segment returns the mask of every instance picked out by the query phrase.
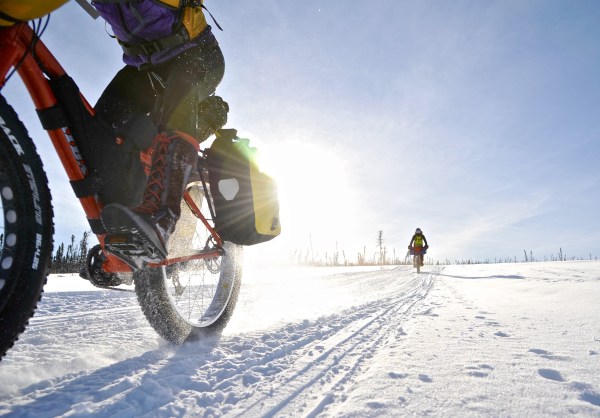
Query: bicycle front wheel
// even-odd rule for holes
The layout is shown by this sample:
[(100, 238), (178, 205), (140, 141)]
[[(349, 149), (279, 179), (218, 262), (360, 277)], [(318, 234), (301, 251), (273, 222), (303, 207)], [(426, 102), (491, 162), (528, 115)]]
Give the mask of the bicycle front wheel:
[(47, 277), (52, 248), (52, 236), (53, 232), (51, 199), (46, 176), (34, 145), (25, 128), (10, 105), (0, 95), (0, 359), (4, 356), (25, 329), (37, 306)]
[(413, 258), (413, 265), (416, 269), (418, 274), (420, 273), (420, 255), (414, 255)]
[[(212, 258), (187, 261), (160, 268), (149, 268), (138, 271), (133, 276), (139, 303), (148, 321), (159, 335), (171, 343), (179, 344), (187, 340), (199, 338), (222, 331), (233, 313), (241, 286), (242, 266), (242, 247), (226, 242), (223, 247), (223, 254)], [(206, 227), (192, 212), (186, 203), (182, 203), (181, 216), (174, 232), (169, 241), (169, 258), (181, 257), (209, 249), (213, 244), (211, 236)], [(187, 192), (206, 219), (211, 220), (206, 198), (200, 181), (188, 184)]]

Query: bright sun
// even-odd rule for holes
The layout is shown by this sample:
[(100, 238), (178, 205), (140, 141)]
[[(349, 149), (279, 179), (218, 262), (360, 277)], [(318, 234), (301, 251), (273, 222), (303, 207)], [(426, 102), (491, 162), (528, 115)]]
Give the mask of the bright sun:
[(356, 222), (357, 205), (351, 185), (351, 165), (332, 150), (321, 144), (317, 145), (306, 143), (288, 141), (277, 144), (270, 144), (260, 150), (261, 164), (264, 170), (275, 178), (278, 184), (282, 230), (289, 245), (298, 245), (293, 249), (303, 250), (311, 243), (332, 250), (338, 241), (344, 240), (351, 229), (352, 222)]

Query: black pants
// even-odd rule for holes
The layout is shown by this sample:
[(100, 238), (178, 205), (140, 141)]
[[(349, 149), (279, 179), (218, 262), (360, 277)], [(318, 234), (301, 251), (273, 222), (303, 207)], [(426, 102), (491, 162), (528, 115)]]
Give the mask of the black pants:
[[(96, 115), (107, 124), (117, 130), (133, 117), (149, 115), (154, 127), (159, 131), (181, 131), (201, 140), (197, 134), (202, 131), (202, 122), (199, 118), (198, 105), (210, 95), (214, 93), (224, 74), (224, 59), (218, 43), (210, 45), (204, 45), (189, 49), (167, 62), (142, 70), (127, 65), (119, 71), (103, 92), (95, 107)], [(141, 202), (146, 179), (139, 157), (139, 152), (151, 145), (154, 136), (151, 129), (138, 129), (125, 135), (125, 143), (118, 147), (109, 147), (111, 155), (101, 157), (110, 163), (110, 170), (115, 171), (103, 179), (103, 203), (121, 203), (131, 207)], [(155, 73), (161, 81), (162, 85), (151, 73)]]
[[(225, 66), (223, 56), (218, 44), (207, 46), (199, 46), (188, 50), (169, 61), (144, 70), (139, 70), (130, 66), (126, 66), (118, 72), (102, 94), (95, 107), (97, 114), (111, 125), (116, 127), (131, 114), (151, 114), (160, 131), (171, 130), (179, 130), (196, 137), (196, 130), (199, 123), (197, 108), (199, 103), (215, 92), (216, 88), (223, 78)], [(156, 73), (164, 82), (164, 91), (161, 92), (157, 81), (151, 79), (150, 72)]]

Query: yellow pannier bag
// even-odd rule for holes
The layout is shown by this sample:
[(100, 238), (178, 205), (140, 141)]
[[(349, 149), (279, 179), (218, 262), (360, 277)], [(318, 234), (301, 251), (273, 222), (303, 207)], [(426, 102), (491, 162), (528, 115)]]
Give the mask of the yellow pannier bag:
[(51, 12), (67, 2), (67, 0), (0, 0), (0, 26), (10, 26), (16, 23), (35, 19), (43, 16)]
[(235, 129), (221, 129), (217, 138), (207, 152), (207, 159), (210, 188), (215, 208), (215, 228), (222, 239), (240, 245), (252, 245), (271, 240), (281, 233), (281, 227), (279, 219), (279, 203), (276, 182), (269, 176), (261, 171), (258, 165), (256, 149), (250, 147), (248, 139), (238, 138)]

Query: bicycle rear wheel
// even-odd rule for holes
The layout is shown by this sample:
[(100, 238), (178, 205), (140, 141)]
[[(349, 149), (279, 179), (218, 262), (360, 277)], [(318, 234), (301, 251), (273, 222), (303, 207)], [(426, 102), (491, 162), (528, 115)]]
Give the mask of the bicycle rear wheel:
[(25, 329), (36, 308), (45, 284), (51, 256), (53, 227), (52, 218), (52, 209), (47, 180), (41, 161), (33, 143), (25, 128), (10, 105), (0, 95), (0, 359), (4, 356)]
[[(174, 344), (179, 344), (187, 340), (200, 338), (221, 331), (226, 325), (234, 311), (240, 289), (242, 270), (242, 247), (226, 242), (223, 247), (223, 254), (213, 258), (187, 261), (160, 268), (149, 268), (138, 271), (133, 276), (139, 303), (148, 321), (162, 338)], [(211, 248), (214, 244), (206, 227), (192, 212), (186, 203), (182, 202), (181, 216), (174, 232), (169, 241), (169, 258), (182, 257)], [(189, 183), (187, 190), (194, 202), (201, 210), (206, 219), (211, 219), (204, 191), (200, 182)]]
[(419, 254), (415, 254), (413, 257), (413, 265), (416, 269), (418, 275), (420, 272), (420, 256)]

